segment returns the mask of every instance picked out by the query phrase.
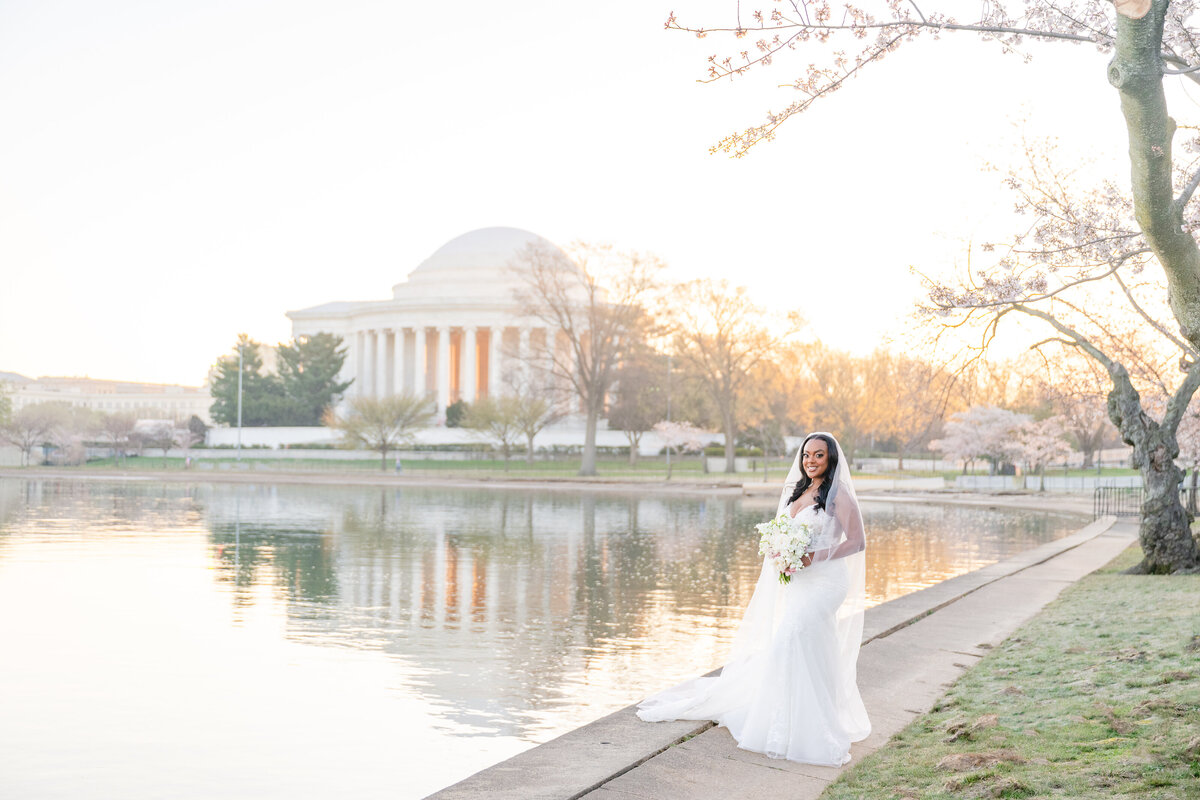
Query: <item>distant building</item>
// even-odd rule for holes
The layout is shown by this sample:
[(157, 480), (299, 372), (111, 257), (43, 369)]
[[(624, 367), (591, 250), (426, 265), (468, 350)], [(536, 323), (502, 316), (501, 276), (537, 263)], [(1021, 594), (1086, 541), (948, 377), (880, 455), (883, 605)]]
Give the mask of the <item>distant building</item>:
[(391, 300), (334, 302), (286, 313), (293, 325), (293, 337), (329, 332), (342, 336), (349, 352), (340, 379), (354, 381), (347, 396), (430, 395), (436, 400), (439, 417), (444, 418), (446, 406), (460, 399), (471, 402), (481, 397), (502, 393), (506, 382), (534, 352), (545, 358), (568, 344), (562, 332), (524, 314), (516, 294), (527, 286), (518, 255), (531, 243), (557, 250), (556, 246), (536, 234), (514, 228), (497, 227), (474, 230), (448, 241), (393, 288)]
[(143, 419), (166, 419), (185, 422), (194, 414), (210, 425), (209, 408), (213, 401), (207, 387), (200, 387), (104, 380), (84, 377), (43, 377), (31, 379), (13, 375), (7, 381), (11, 388), (12, 407), (14, 411), (31, 404), (47, 402), (60, 402), (104, 412), (131, 412)]

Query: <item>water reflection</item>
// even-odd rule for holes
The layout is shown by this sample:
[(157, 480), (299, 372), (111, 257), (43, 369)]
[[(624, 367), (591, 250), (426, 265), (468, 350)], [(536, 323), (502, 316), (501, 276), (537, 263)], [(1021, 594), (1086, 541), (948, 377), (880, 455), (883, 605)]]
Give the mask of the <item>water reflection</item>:
[[(747, 531), (765, 515), (761, 508), (745, 508), (740, 498), (640, 497), (549, 492), (454, 492), (427, 488), (364, 490), (222, 487), (203, 487), (197, 500), (211, 532), (217, 579), (232, 586), (236, 604), (252, 604), (261, 586), (269, 586), (287, 603), (287, 636), (316, 644), (378, 649), (421, 666), (406, 682), (438, 705), (448, 732), (539, 738), (562, 724), (545, 713), (561, 706), (580, 707), (579, 688), (588, 687), (587, 707), (627, 701), (630, 682), (643, 686), (662, 670), (686, 674), (720, 664), (759, 570), (756, 543)], [(1077, 517), (948, 506), (869, 502), (864, 508), (871, 537), (867, 587), (872, 604), (895, 597), (1036, 545), (1077, 526)]]
[[(255, 649), (287, 654), (288, 664), (373, 664), (382, 656), (388, 667), (353, 689), (388, 714), (388, 700), (401, 703), (409, 742), (385, 769), (422, 777), (404, 796), (421, 796), (508, 754), (632, 702), (660, 686), (720, 665), (758, 573), (757, 543), (749, 531), (774, 508), (733, 497), (680, 497), (524, 491), (92, 483), (0, 480), (0, 579), (49, 558), (80, 563), (118, 552), (158, 569), (175, 566), (205, 573), (212, 598), (169, 609), (180, 626), (219, 627), (252, 634)], [(871, 502), (863, 505), (870, 539), (867, 566), (869, 599), (878, 603), (1054, 538), (1081, 526), (1077, 516), (964, 507)], [(214, 645), (187, 651), (201, 671), (226, 675), (231, 651)], [(125, 636), (126, 646), (146, 649), (130, 657), (153, 658), (158, 641)], [(148, 611), (133, 600), (115, 628)], [(222, 602), (227, 617), (212, 622), (212, 599)], [(88, 653), (65, 653), (86, 670)], [(106, 593), (100, 581), (81, 593)], [(228, 681), (253, 682), (240, 672)]]

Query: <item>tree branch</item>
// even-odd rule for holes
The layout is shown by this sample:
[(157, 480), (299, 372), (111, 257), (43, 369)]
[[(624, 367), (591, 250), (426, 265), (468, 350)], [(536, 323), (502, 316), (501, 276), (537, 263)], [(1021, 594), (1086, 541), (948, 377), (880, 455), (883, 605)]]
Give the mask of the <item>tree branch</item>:
[(1161, 424), (1162, 428), (1172, 431), (1177, 430), (1180, 421), (1190, 402), (1193, 395), (1200, 386), (1200, 360), (1192, 364), (1185, 379), (1168, 401)]
[(1086, 352), (1105, 367), (1111, 375), (1115, 376), (1118, 369), (1124, 371), (1123, 367), (1104, 353), (1084, 335), (1063, 323), (1052, 315), (1039, 309), (1030, 308), (1020, 303), (1010, 305), (1010, 309), (1041, 319), (1066, 336), (1074, 342), (1076, 346)]
[(1158, 321), (1152, 317), (1138, 304), (1131, 291), (1118, 274), (1113, 275), (1131, 305), (1139, 315), (1149, 323), (1152, 327), (1187, 354), (1197, 355), (1197, 350), (1190, 344), (1175, 336)]
[(1181, 214), (1195, 191), (1200, 184), (1200, 169), (1198, 169), (1189, 180), (1174, 202), (1174, 207), (1175, 213)]

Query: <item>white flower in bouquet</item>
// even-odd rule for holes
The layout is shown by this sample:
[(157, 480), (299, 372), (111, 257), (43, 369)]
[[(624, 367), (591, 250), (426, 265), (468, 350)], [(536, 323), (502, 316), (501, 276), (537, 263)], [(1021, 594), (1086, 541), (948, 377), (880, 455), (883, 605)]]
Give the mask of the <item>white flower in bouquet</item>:
[(813, 536), (812, 526), (807, 522), (794, 519), (784, 512), (772, 520), (756, 525), (755, 530), (760, 534), (759, 555), (770, 559), (781, 583), (786, 584), (790, 582), (791, 576), (804, 567), (802, 560), (807, 552)]

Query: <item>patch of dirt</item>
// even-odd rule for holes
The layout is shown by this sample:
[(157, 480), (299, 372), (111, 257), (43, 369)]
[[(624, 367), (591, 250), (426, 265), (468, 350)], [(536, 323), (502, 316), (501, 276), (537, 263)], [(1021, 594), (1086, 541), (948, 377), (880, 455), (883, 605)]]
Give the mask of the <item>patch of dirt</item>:
[(1117, 717), (1113, 709), (1104, 705), (1097, 703), (1096, 707), (1104, 716), (1105, 720), (1111, 729), (1119, 735), (1129, 734), (1134, 728), (1134, 723), (1128, 720), (1124, 720)]
[(965, 719), (954, 720), (946, 726), (947, 737), (943, 739), (943, 743), (950, 743), (962, 739), (971, 740), (977, 732), (984, 729), (994, 727), (998, 724), (998, 716), (994, 714), (988, 714), (980, 717), (968, 724)]
[(1015, 751), (1010, 749), (995, 750), (970, 753), (957, 753), (946, 756), (939, 761), (934, 769), (949, 771), (960, 772), (1003, 763), (1023, 764), (1026, 760)]
[(1194, 737), (1181, 752), (1181, 755), (1185, 760), (1190, 761), (1196, 759), (1200, 754), (1200, 737)]

